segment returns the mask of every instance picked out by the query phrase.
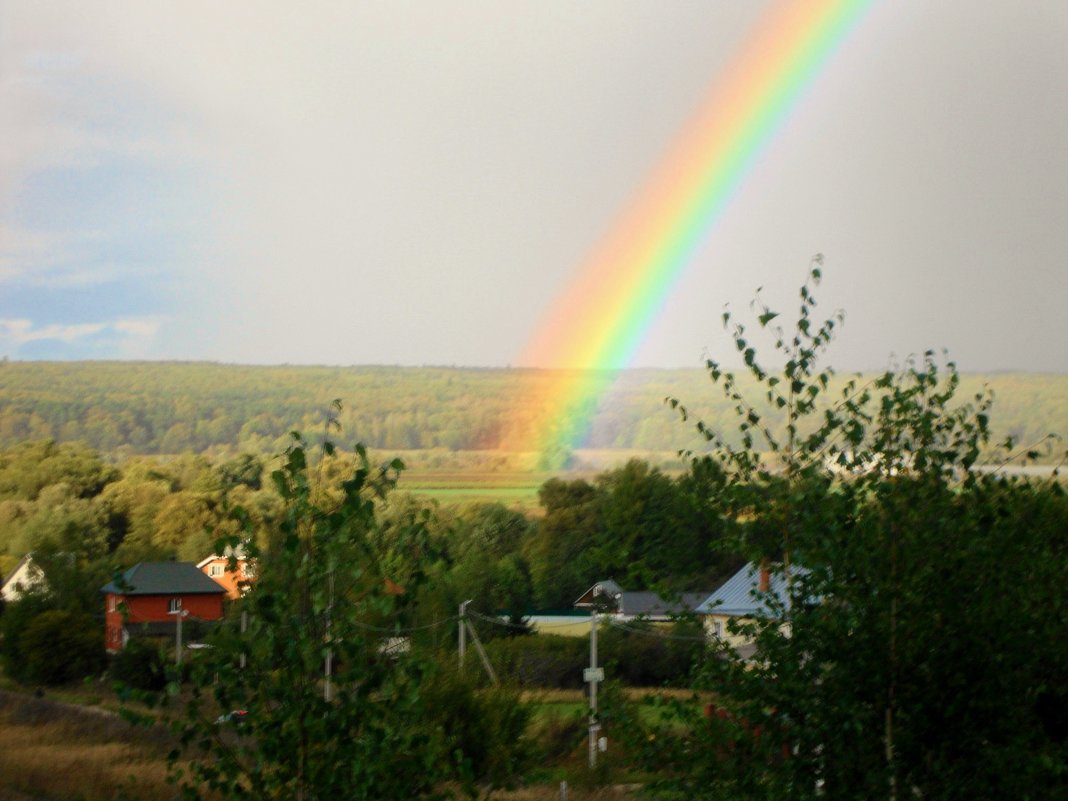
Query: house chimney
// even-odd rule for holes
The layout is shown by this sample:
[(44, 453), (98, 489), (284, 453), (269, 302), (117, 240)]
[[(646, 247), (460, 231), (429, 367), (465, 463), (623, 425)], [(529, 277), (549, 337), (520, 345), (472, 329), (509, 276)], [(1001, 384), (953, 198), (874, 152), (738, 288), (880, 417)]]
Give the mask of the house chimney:
[(759, 590), (762, 594), (768, 592), (770, 588), (770, 569), (768, 561), (765, 559), (760, 562)]

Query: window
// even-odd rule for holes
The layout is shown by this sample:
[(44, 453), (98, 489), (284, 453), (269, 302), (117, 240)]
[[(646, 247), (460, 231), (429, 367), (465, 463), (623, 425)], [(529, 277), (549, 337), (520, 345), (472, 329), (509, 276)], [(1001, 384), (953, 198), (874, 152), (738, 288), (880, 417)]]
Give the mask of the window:
[(255, 571), (254, 567), (251, 563), (245, 562), (242, 566), (242, 573), (244, 577), (249, 578), (253, 578), (255, 575)]
[(713, 621), (713, 627), (714, 635), (718, 638), (722, 636), (722, 621)]
[(113, 595), (108, 595), (108, 612), (116, 612), (118, 607), (118, 601), (117, 596)]
[(224, 566), (221, 564), (212, 564), (209, 568), (209, 576), (213, 578), (221, 577), (224, 572)]
[(173, 598), (169, 600), (168, 613), (176, 613), (181, 611), (182, 607), (182, 598)]

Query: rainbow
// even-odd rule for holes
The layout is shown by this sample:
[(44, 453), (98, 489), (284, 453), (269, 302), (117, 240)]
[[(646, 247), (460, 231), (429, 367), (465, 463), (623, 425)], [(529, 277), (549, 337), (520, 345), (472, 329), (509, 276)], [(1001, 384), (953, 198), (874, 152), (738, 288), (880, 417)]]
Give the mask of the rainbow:
[(538, 451), (579, 444), (586, 433), (598, 396), (611, 381), (612, 372), (627, 366), (678, 279), (808, 87), (874, 0), (787, 0), (776, 5), (757, 28), (640, 191), (551, 308), (516, 362), (521, 365), (559, 368), (535, 396), (541, 422), (527, 427), (528, 442), (520, 449)]

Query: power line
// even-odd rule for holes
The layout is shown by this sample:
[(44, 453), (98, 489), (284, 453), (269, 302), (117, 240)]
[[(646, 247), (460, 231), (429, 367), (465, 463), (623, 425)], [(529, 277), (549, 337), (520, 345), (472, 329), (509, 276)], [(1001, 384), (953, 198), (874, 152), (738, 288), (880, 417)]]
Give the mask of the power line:
[(351, 625), (364, 629), (381, 633), (398, 634), (403, 634), (427, 630), (454, 622), (460, 618), (454, 615), (450, 617), (433, 621), (423, 625), (403, 628), (393, 627), (383, 627), (355, 622)]

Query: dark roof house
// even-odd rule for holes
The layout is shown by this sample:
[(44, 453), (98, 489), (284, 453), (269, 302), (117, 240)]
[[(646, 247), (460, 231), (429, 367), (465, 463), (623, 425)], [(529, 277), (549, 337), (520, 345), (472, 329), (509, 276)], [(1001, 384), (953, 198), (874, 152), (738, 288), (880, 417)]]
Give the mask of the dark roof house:
[(105, 597), (105, 644), (108, 651), (114, 653), (123, 649), (132, 634), (153, 636), (176, 631), (179, 621), (188, 618), (188, 624), (209, 625), (223, 617), (223, 598), (227, 590), (191, 563), (169, 562), (146, 562), (137, 564), (124, 572), (120, 580), (110, 582), (100, 589)]

